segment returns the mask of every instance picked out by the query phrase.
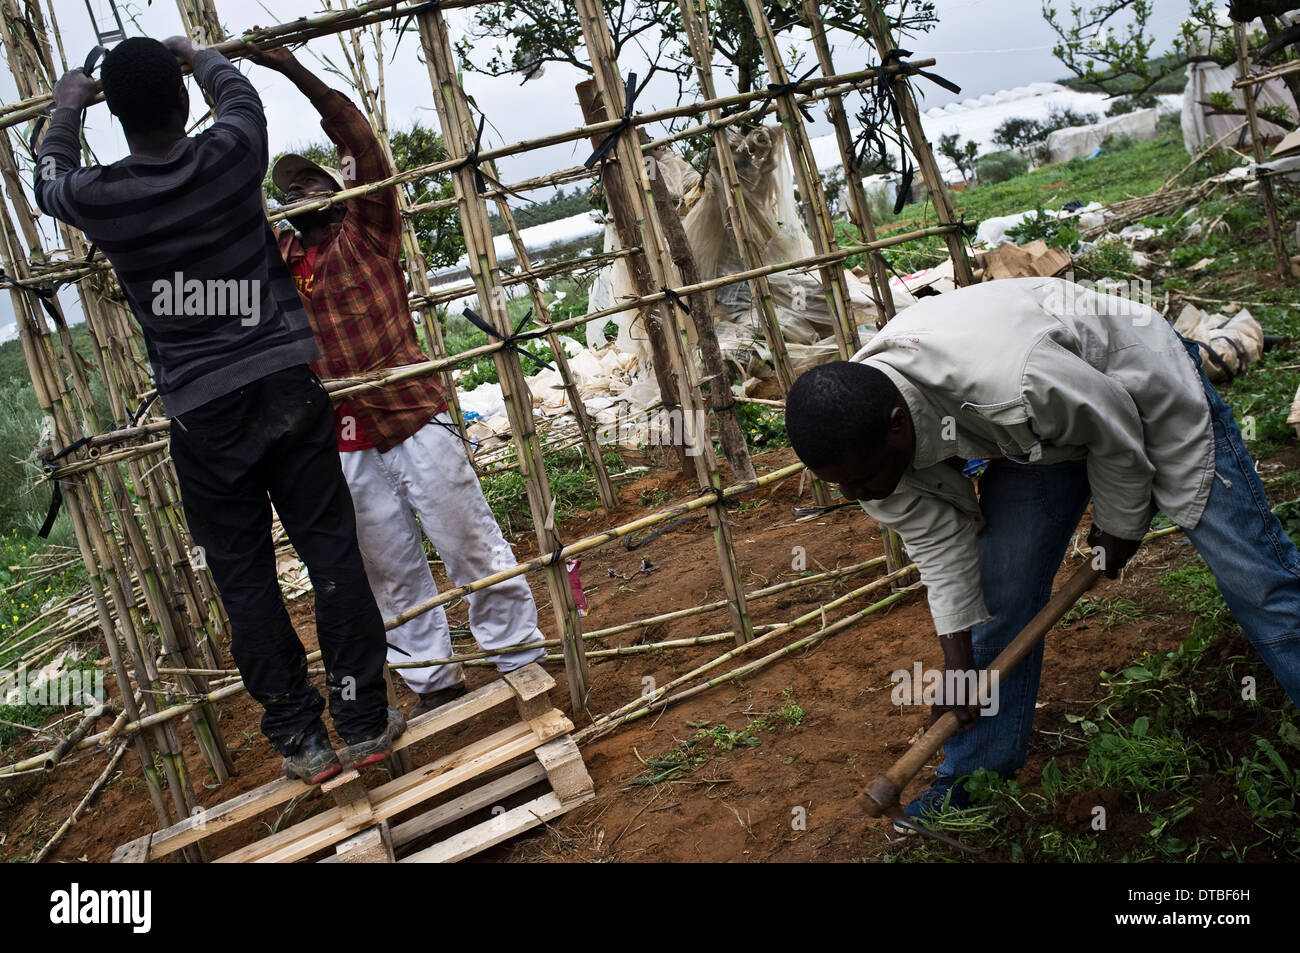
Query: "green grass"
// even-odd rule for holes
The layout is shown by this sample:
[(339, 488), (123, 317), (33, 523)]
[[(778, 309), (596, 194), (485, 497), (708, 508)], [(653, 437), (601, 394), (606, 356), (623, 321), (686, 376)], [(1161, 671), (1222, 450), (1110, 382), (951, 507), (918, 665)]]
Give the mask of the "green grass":
[[(762, 743), (761, 731), (791, 730), (800, 727), (808, 713), (795, 702), (791, 700), (781, 709), (752, 716), (745, 727), (736, 730), (723, 723), (687, 722), (687, 727), (696, 730), (691, 737), (679, 740), (667, 752), (644, 758), (633, 750), (646, 769), (643, 773), (629, 782), (631, 786), (650, 786), (679, 779), (697, 767), (711, 761), (715, 752), (759, 747)], [(783, 698), (790, 699), (794, 691), (792, 686), (781, 693)]]
[(1084, 597), (1079, 599), (1057, 626), (1062, 627), (1081, 621), (1086, 621), (1107, 630), (1119, 625), (1137, 620), (1150, 614), (1145, 608), (1123, 597)]
[[(556, 518), (561, 520), (580, 510), (591, 510), (598, 507), (599, 501), (594, 474), (580, 447), (572, 447), (561, 451), (545, 455), (544, 461), (552, 492), (556, 502)], [(523, 531), (532, 526), (525, 479), (516, 469), (491, 474), (480, 478), (481, 488), (497, 522), (507, 534)]]

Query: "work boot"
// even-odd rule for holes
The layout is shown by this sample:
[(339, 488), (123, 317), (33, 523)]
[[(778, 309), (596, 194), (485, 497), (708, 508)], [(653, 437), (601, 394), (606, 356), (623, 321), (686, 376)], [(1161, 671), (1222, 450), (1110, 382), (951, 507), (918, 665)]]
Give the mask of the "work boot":
[(397, 738), (406, 730), (406, 718), (398, 708), (389, 705), (387, 709), (387, 722), (383, 730), (373, 737), (347, 745), (342, 751), (355, 767), (359, 768), (381, 761), (389, 755)]
[[(950, 784), (936, 781), (903, 808), (903, 814), (908, 820), (921, 824), (927, 823), (932, 816), (946, 809), (963, 809), (970, 806), (970, 797), (965, 788), (964, 783)], [(913, 829), (895, 821), (893, 825), (895, 832), (909, 835), (918, 833)]]
[(307, 729), (294, 752), (284, 757), (282, 767), (286, 777), (301, 780), (310, 785), (317, 785), (339, 773), (341, 769), (340, 759), (330, 744), (323, 724), (318, 719), (314, 725)]
[(468, 690), (466, 683), (462, 680), (448, 687), (425, 693), (420, 693), (418, 702), (411, 712), (413, 718), (438, 708), (467, 694)]

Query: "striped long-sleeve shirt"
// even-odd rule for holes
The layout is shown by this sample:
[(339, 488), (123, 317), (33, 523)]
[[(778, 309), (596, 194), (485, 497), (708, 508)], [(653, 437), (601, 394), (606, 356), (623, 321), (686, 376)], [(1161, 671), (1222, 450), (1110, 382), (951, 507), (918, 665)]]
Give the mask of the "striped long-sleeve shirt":
[(194, 77), (215, 103), (215, 121), (205, 132), (178, 141), (165, 157), (130, 155), (108, 166), (79, 167), (79, 111), (57, 108), (39, 149), (35, 190), (41, 210), (83, 231), (113, 265), (130, 306), (142, 326), (158, 392), (170, 417), (180, 414), (278, 370), (319, 358), (309, 321), (265, 215), (261, 191), (268, 160), (266, 122), (260, 99), (250, 82), (218, 51), (200, 51), (193, 60)]

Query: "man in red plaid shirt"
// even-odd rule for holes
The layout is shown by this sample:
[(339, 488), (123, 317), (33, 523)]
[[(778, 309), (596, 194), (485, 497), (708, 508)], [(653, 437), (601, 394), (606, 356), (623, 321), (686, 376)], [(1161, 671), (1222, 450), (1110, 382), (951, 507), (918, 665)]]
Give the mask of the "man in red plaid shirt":
[[(463, 443), (447, 411), (446, 393), (437, 377), (424, 377), (359, 392), (335, 405), (336, 427), (343, 470), (352, 494), (357, 517), (357, 534), (370, 586), (386, 619), (438, 594), (421, 540), (421, 528), (437, 550), (455, 586), (514, 565), (515, 557), (492, 516)], [(307, 306), (322, 358), (313, 368), (321, 378), (345, 378), (425, 360), (408, 304), (407, 286), (398, 262), (403, 224), (393, 188), (346, 200), (343, 205), (294, 217), (295, 230), (278, 229), (279, 246)], [(256, 52), (253, 60), (288, 77), (322, 115), (322, 128), (337, 147), (341, 172), (292, 154), (279, 158), (271, 176), (289, 202), (391, 177), (394, 171), (365, 117), (347, 97), (325, 85), (286, 50)], [(478, 643), (489, 652), (542, 640), (534, 598), (523, 575), (469, 595), (469, 623)], [(391, 630), (389, 660), (448, 658), (452, 653), (446, 614), (440, 606)], [(466, 691), (461, 666), (445, 665), (397, 670), (421, 699), (416, 714), (448, 702)], [(545, 651), (536, 648), (491, 656), (503, 673), (541, 659)]]

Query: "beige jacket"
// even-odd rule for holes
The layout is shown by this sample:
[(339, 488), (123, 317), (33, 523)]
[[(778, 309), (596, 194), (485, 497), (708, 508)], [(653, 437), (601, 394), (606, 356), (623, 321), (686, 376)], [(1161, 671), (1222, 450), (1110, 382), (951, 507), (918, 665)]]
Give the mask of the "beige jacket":
[(853, 357), (886, 372), (899, 389), (911, 413), (916, 435), (916, 457), (896, 491), (887, 499), (862, 504), (866, 513), (900, 534), (926, 585), (936, 629), (940, 634), (961, 631), (990, 618), (983, 602), (975, 536), (982, 523), (973, 485), (959, 470), (962, 459), (1002, 457), (1031, 465), (1086, 458), (1096, 524), (1116, 537), (1136, 539), (1144, 535), (1156, 507), (1181, 527), (1198, 524), (1214, 478), (1214, 450), (1208, 403), (1193, 361), (1161, 314), (1136, 302), (1097, 293), (1061, 279), (1027, 278), (986, 282), (925, 299), (902, 312)]

